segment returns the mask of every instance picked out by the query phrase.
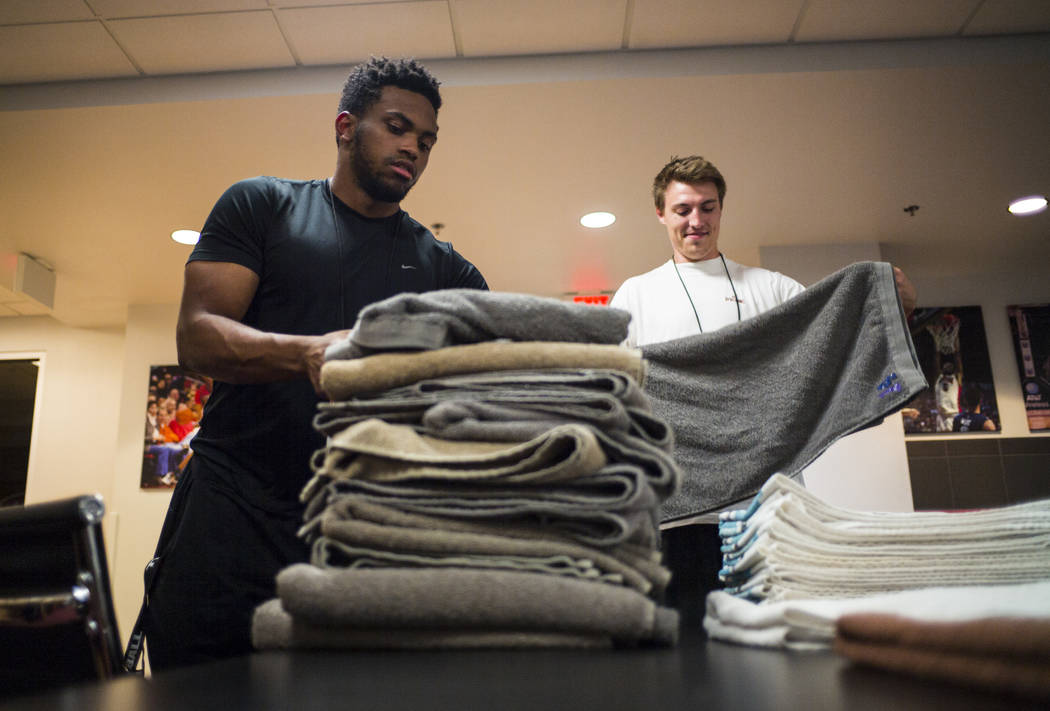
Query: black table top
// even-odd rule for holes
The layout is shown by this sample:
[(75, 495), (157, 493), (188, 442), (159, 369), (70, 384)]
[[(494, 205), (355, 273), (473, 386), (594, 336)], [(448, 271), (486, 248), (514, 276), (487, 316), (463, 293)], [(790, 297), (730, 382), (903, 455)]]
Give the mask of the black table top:
[(112, 709), (122, 711), (165, 711), (171, 709), (219, 709), (226, 711), (277, 709), (311, 710), (316, 709), (499, 709), (648, 709), (664, 711), (707, 708), (730, 711), (848, 709), (852, 711), (962, 709), (1015, 711), (1040, 707), (1036, 702), (854, 666), (830, 652), (800, 653), (748, 648), (707, 640), (700, 634), (685, 638), (677, 649), (581, 650), (509, 650), (418, 652), (314, 651), (268, 652), (155, 674), (151, 680), (133, 676), (7, 700), (0, 709)]

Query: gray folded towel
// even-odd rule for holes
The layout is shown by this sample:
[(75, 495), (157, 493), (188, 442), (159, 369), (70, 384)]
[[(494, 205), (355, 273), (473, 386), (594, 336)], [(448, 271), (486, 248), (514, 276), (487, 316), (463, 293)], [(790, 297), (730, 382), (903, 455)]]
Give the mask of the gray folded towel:
[(616, 574), (605, 572), (598, 568), (587, 558), (577, 558), (560, 554), (545, 557), (462, 553), (458, 554), (428, 554), (391, 550), (381, 547), (369, 547), (350, 544), (323, 536), (314, 541), (310, 561), (319, 560), (323, 562), (322, 568), (356, 569), (383, 568), (510, 570), (537, 574), (561, 576), (619, 585), (623, 585), (623, 578)]
[(579, 634), (525, 630), (460, 629), (403, 629), (365, 628), (312, 623), (294, 618), (283, 609), (279, 599), (275, 598), (260, 605), (253, 613), (251, 635), (254, 648), (259, 650), (276, 649), (382, 649), (407, 650), (513, 648), (518, 649), (541, 648), (607, 648), (612, 646), (612, 639), (607, 635)]
[(364, 541), (376, 546), (384, 541), (391, 549), (403, 545), (406, 550), (441, 551), (473, 550), (477, 552), (497, 553), (505, 551), (524, 555), (558, 553), (578, 556), (584, 550), (596, 564), (624, 576), (625, 583), (647, 593), (647, 585), (636, 580), (631, 571), (636, 571), (657, 590), (664, 590), (670, 579), (669, 571), (662, 564), (659, 549), (626, 543), (602, 548), (581, 545), (577, 539), (549, 529), (500, 521), (461, 520), (403, 511), (355, 496), (339, 496), (319, 508), (317, 515), (309, 515), (299, 535), (309, 542), (320, 534), (349, 541)]
[(713, 510), (753, 495), (774, 472), (794, 476), (840, 437), (875, 423), (904, 404), (926, 386), (898, 300), (890, 264), (866, 262), (850, 266), (813, 285), (798, 296), (763, 314), (717, 331), (646, 346), (642, 351), (650, 366), (645, 387), (655, 414), (671, 423), (675, 436), (675, 457), (684, 474), (681, 492), (663, 504), (662, 517), (667, 520)]
[(296, 619), (322, 625), (393, 629), (522, 630), (576, 634), (607, 635), (618, 643), (650, 643), (673, 646), (677, 638), (678, 614), (629, 588), (563, 577), (509, 571), (429, 569), (374, 569), (356, 570), (322, 569), (306, 564), (296, 564), (282, 570), (277, 577), (277, 594), (284, 609)]
[[(387, 483), (355, 479), (336, 479), (318, 491), (307, 506), (306, 517), (311, 519), (326, 506), (343, 496), (353, 496), (401, 511), (445, 518), (475, 521), (504, 522), (507, 526), (534, 527), (553, 531), (587, 545), (606, 547), (628, 542), (651, 547), (658, 546), (658, 531), (655, 506), (632, 510), (616, 511), (557, 500), (552, 497), (541, 498), (532, 488), (519, 487), (516, 493), (498, 489), (466, 488), (443, 481), (417, 484), (402, 482)], [(513, 535), (508, 528), (507, 535)]]
[[(646, 594), (665, 587), (669, 579), (667, 570), (657, 564), (631, 565), (599, 549), (561, 540), (545, 540), (514, 537), (499, 534), (452, 530), (439, 527), (422, 528), (415, 525), (392, 524), (390, 515), (384, 515), (379, 523), (362, 518), (368, 514), (368, 503), (345, 496), (340, 502), (328, 508), (320, 518), (318, 530), (323, 538), (357, 547), (436, 556), (450, 556), (465, 555), (498, 558), (509, 557), (543, 559), (559, 556), (585, 561), (608, 580), (615, 576), (624, 584)], [(320, 567), (339, 566), (333, 560), (328, 549), (321, 550), (315, 545), (312, 550), (311, 563)]]
[(431, 350), (451, 346), (503, 339), (515, 341), (552, 341), (615, 344), (621, 343), (626, 337), (629, 314), (533, 295), (466, 289), (450, 289), (420, 293), (403, 293), (372, 304), (362, 310), (347, 340), (330, 346), (325, 356), (329, 360), (354, 358), (379, 351), (404, 350)]

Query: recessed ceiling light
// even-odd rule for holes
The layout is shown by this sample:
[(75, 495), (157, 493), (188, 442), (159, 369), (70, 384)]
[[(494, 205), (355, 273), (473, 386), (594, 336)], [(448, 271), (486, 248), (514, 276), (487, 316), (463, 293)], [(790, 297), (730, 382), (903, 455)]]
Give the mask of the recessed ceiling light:
[(196, 231), (182, 229), (184, 230), (176, 230), (171, 234), (171, 238), (175, 241), (181, 244), (194, 245), (199, 241), (200, 233)]
[(1038, 213), (1044, 211), (1047, 207), (1047, 199), (1039, 194), (1018, 199), (1011, 202), (1008, 209), (1013, 215), (1029, 215)]
[(584, 226), (590, 228), (600, 228), (608, 226), (614, 223), (616, 219), (614, 214), (607, 212), (593, 212), (587, 214), (580, 218), (580, 223)]

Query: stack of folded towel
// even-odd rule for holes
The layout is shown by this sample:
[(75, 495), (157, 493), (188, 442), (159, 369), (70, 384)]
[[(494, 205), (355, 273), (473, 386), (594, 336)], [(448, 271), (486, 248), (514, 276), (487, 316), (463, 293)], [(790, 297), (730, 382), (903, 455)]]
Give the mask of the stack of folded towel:
[(626, 333), (628, 314), (526, 295), (451, 290), (397, 296), (364, 309), (348, 340), (329, 349), (321, 383), (333, 401), (320, 405), (314, 426), (328, 437), (328, 445), (314, 456), (315, 476), (301, 494), (307, 510), (302, 534), (312, 545), (312, 562), (288, 567), (277, 576), (278, 597), (257, 609), (252, 630), (255, 647), (358, 647), (587, 646), (675, 643), (678, 613), (657, 603), (671, 576), (659, 560), (658, 506), (676, 491), (681, 476), (670, 454), (674, 440), (666, 423), (653, 415), (641, 387), (646, 367), (638, 351), (617, 346)]
[(704, 627), (710, 637), (747, 645), (805, 650), (832, 648), (856, 662), (928, 677), (954, 681), (1050, 699), (1050, 499), (994, 509), (949, 513), (873, 513), (844, 510), (825, 503), (788, 478), (776, 474), (763, 487), (747, 510), (721, 513), (724, 567), (720, 575), (728, 588), (707, 594)]
[(823, 597), (849, 597), (936, 586), (1022, 583), (1050, 579), (1050, 501), (1039, 501), (1006, 507), (959, 513), (875, 513), (844, 510), (827, 504), (787, 477), (776, 475), (766, 483), (747, 510), (723, 512), (719, 529), (723, 542), (723, 569), (720, 574), (728, 592), (755, 600), (778, 600)]

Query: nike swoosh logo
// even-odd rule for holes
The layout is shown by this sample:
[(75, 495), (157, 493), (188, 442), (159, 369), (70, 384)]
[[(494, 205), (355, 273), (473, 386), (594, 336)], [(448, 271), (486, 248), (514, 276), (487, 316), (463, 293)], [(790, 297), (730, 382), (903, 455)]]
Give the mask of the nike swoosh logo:
[(403, 269), (416, 269), (416, 266), (404, 264), (402, 264), (401, 267)]

